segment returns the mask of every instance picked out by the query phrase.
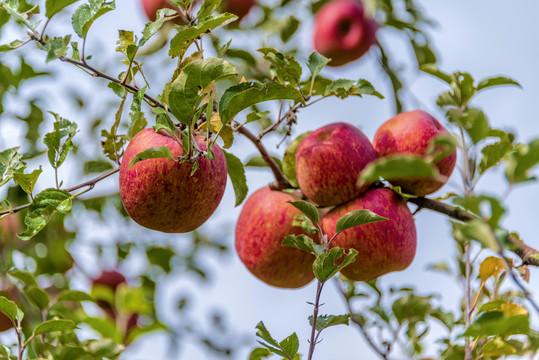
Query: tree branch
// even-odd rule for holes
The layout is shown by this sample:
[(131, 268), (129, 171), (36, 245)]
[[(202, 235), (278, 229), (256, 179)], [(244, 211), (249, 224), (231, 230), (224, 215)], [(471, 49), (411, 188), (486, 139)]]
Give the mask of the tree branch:
[[(409, 198), (407, 201), (416, 205), (420, 208), (428, 209), (448, 216), (459, 221), (466, 222), (479, 219), (480, 218), (458, 207), (454, 206), (438, 201), (422, 197), (417, 198)], [(515, 250), (512, 251), (522, 259), (522, 265), (526, 265), (539, 266), (539, 260), (531, 256), (538, 253), (539, 251), (525, 244), (524, 242), (509, 234), (508, 241), (515, 246)]]

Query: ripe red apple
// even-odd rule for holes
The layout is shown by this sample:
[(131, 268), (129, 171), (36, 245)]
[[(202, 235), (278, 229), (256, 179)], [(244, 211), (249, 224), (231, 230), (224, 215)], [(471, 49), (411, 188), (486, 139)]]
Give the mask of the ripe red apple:
[(376, 152), (367, 137), (358, 129), (351, 124), (343, 123), (334, 123), (323, 127), (311, 133), (300, 144), (296, 153), (296, 168), (298, 184), (302, 191), (308, 199), (321, 206), (331, 206), (340, 204), (358, 196), (368, 188), (368, 183), (358, 188), (357, 183), (358, 176), (365, 166), (376, 158)]
[[(436, 119), (429, 114), (420, 110), (401, 113), (387, 121), (378, 129), (374, 137), (373, 145), (379, 157), (383, 157), (396, 154), (410, 154), (420, 156), (424, 156), (431, 142), (432, 138), (441, 134), (447, 133), (447, 131)], [(423, 196), (434, 192), (442, 187), (447, 181), (455, 166), (456, 160), (456, 151), (454, 151), (440, 160), (435, 164), (438, 169), (440, 174), (445, 177), (446, 181), (440, 181), (440, 179), (427, 178), (389, 179), (390, 183), (396, 186), (400, 186), (405, 192), (419, 196)]]
[(233, 14), (239, 17), (238, 18), (237, 22), (240, 22), (249, 12), (256, 2), (256, 0), (224, 0), (224, 7), (225, 11)]
[(364, 55), (376, 41), (376, 37), (377, 23), (366, 15), (362, 3), (358, 0), (334, 0), (323, 6), (318, 12), (314, 20), (314, 48), (321, 54), (332, 59), (329, 66), (340, 66), (357, 59)]
[(252, 274), (269, 285), (282, 288), (298, 288), (306, 285), (314, 279), (312, 268), (314, 260), (314, 255), (298, 249), (281, 245), (284, 238), (289, 235), (306, 234), (301, 227), (293, 226), (294, 217), (302, 213), (287, 202), (297, 200), (291, 194), (271, 190), (268, 186), (258, 190), (247, 199), (238, 218), (235, 234), (235, 247), (240, 259)]
[(335, 234), (336, 223), (343, 215), (356, 210), (367, 209), (389, 220), (349, 228), (337, 236), (331, 243), (331, 247), (340, 247), (348, 250), (352, 248), (359, 251), (355, 261), (340, 272), (353, 281), (367, 281), (390, 272), (403, 270), (411, 264), (415, 255), (417, 238), (415, 225), (413, 217), (405, 202), (392, 191), (386, 188), (376, 188), (368, 191), (359, 197), (347, 203), (333, 209), (323, 217), (320, 224), (325, 234), (331, 239)]
[[(168, 233), (183, 233), (192, 231), (199, 227), (213, 214), (220, 202), (226, 186), (227, 166), (223, 151), (215, 144), (212, 148), (215, 155), (215, 161), (202, 157), (198, 158), (198, 169), (191, 175), (193, 165), (188, 161), (180, 163), (167, 158), (148, 159), (136, 163), (129, 169), (129, 165), (137, 154), (153, 147), (164, 146), (168, 147), (175, 158), (182, 156), (182, 145), (175, 139), (167, 134), (156, 133), (151, 127), (136, 134), (127, 147), (120, 166), (119, 183), (121, 199), (126, 210), (130, 217), (141, 226)], [(202, 137), (197, 137), (198, 146), (203, 152), (206, 148), (206, 143)]]
[[(142, 0), (142, 5), (145, 13), (147, 17), (150, 21), (155, 21), (157, 16), (157, 11), (161, 9), (166, 8), (175, 9), (173, 5), (172, 6), (168, 0)], [(179, 23), (183, 21), (179, 20), (181, 16), (175, 19), (175, 22)]]

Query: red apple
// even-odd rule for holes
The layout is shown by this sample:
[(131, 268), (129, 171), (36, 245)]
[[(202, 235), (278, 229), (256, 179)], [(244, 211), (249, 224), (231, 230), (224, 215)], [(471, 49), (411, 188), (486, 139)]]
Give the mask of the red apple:
[(357, 183), (358, 176), (365, 166), (376, 158), (376, 152), (367, 137), (358, 129), (351, 124), (343, 123), (335, 123), (323, 127), (311, 133), (301, 142), (296, 153), (296, 170), (299, 187), (308, 199), (321, 206), (331, 206), (340, 204), (360, 195), (369, 187), (368, 183), (358, 188)]
[(287, 202), (296, 200), (293, 196), (287, 193), (271, 190), (268, 186), (258, 190), (247, 199), (238, 218), (235, 234), (235, 247), (240, 259), (251, 273), (259, 279), (272, 286), (283, 288), (298, 288), (306, 285), (314, 279), (312, 268), (314, 260), (314, 255), (298, 249), (281, 245), (284, 238), (289, 235), (306, 234), (301, 227), (293, 226), (294, 217), (302, 213)]
[[(150, 21), (155, 21), (157, 17), (157, 11), (163, 8), (177, 9), (167, 0), (142, 0), (142, 5), (145, 13), (147, 17)], [(174, 19), (174, 23), (181, 24), (185, 23), (185, 18), (181, 13), (177, 13), (180, 15)]]
[(240, 22), (249, 12), (256, 2), (256, 0), (223, 0), (225, 11), (233, 14), (239, 17), (238, 18), (237, 22)]
[[(396, 154), (407, 154), (424, 156), (433, 138), (441, 134), (447, 133), (447, 131), (436, 119), (429, 114), (420, 110), (401, 113), (387, 121), (378, 129), (374, 137), (373, 145), (379, 157), (383, 157)], [(440, 174), (445, 178), (445, 182), (439, 179), (427, 178), (388, 179), (393, 185), (401, 187), (405, 192), (419, 196), (423, 196), (434, 192), (442, 187), (447, 181), (455, 166), (456, 160), (456, 151), (454, 151), (440, 160), (435, 164), (438, 169)]]
[(349, 228), (337, 236), (331, 243), (331, 247), (340, 247), (348, 250), (352, 248), (359, 251), (355, 261), (340, 272), (353, 281), (367, 281), (390, 272), (403, 270), (411, 264), (415, 255), (417, 238), (415, 225), (413, 217), (404, 200), (399, 197), (392, 191), (386, 188), (376, 188), (368, 191), (359, 197), (345, 204), (338, 206), (325, 215), (321, 221), (321, 228), (330, 240), (335, 234), (336, 223), (343, 215), (356, 210), (367, 209), (389, 220)]
[[(15, 288), (10, 285), (8, 287), (3, 290), (0, 291), (0, 296), (6, 297), (9, 300), (17, 302), (20, 300), (19, 295), (15, 289)], [(0, 311), (0, 332), (3, 332), (9, 330), (13, 328), (13, 324), (9, 317), (8, 317)]]
[[(124, 275), (119, 272), (115, 270), (109, 271), (105, 270), (96, 278), (92, 279), (92, 286), (102, 286), (110, 288), (115, 293), (117, 289), (121, 284), (127, 284), (127, 281)], [(100, 307), (113, 313), (112, 308), (112, 304), (105, 300), (100, 299), (96, 302)]]
[(7, 316), (0, 312), (0, 332), (3, 332), (13, 328), (13, 324), (12, 322)]
[(376, 34), (377, 26), (376, 22), (365, 14), (363, 6), (361, 2), (357, 0), (334, 0), (323, 6), (318, 12), (314, 20), (314, 48), (321, 54), (332, 59), (329, 66), (340, 66), (355, 60), (363, 56), (376, 41)]
[[(226, 186), (227, 166), (223, 151), (215, 144), (212, 148), (215, 155), (215, 160), (211, 160), (205, 157), (198, 158), (198, 169), (191, 175), (193, 165), (188, 160), (182, 163), (166, 158), (147, 159), (136, 163), (129, 169), (129, 165), (137, 154), (153, 147), (164, 146), (169, 148), (174, 158), (182, 156), (182, 145), (174, 138), (166, 134), (156, 133), (152, 128), (148, 128), (135, 135), (127, 147), (120, 166), (119, 183), (121, 199), (128, 214), (135, 222), (147, 228), (168, 233), (183, 233), (192, 231), (199, 227), (213, 214), (220, 202)], [(203, 152), (206, 148), (206, 143), (202, 137), (197, 137), (198, 146)]]

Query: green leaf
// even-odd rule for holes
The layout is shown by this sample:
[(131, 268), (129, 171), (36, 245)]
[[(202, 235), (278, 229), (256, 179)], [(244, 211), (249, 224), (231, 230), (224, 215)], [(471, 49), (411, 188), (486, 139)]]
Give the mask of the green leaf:
[(297, 248), (317, 255), (322, 254), (323, 250), (322, 246), (314, 243), (313, 239), (305, 235), (301, 234), (299, 235), (288, 235), (282, 242), (282, 246), (287, 246)]
[(57, 299), (57, 301), (73, 301), (80, 302), (84, 301), (95, 302), (95, 300), (88, 294), (84, 292), (76, 290), (63, 290), (59, 295)]
[(20, 270), (21, 269), (14, 268), (8, 272), (9, 275), (23, 282), (25, 285), (30, 286), (38, 286), (37, 282), (35, 278), (32, 274), (32, 273)]
[(269, 349), (265, 348), (255, 348), (250, 354), (248, 360), (260, 360), (264, 358), (266, 358), (272, 355), (272, 353)]
[(445, 82), (449, 84), (451, 84), (452, 80), (452, 77), (439, 69), (433, 64), (423, 64), (425, 65), (420, 65), (419, 70), (423, 71), (424, 72), (436, 77)]
[(69, 331), (73, 330), (77, 328), (74, 322), (70, 320), (57, 319), (55, 320), (48, 320), (37, 325), (33, 331), (33, 335), (35, 336), (46, 333), (58, 331)]
[(181, 28), (175, 36), (171, 39), (170, 44), (169, 56), (174, 57), (183, 57), (184, 53), (194, 41), (203, 35), (210, 32), (217, 27), (223, 26), (232, 22), (238, 18), (237, 16), (229, 13), (222, 13), (199, 20), (198, 24), (194, 26)]
[(89, 317), (84, 319), (84, 323), (90, 326), (94, 330), (102, 336), (108, 339), (111, 339), (117, 343), (121, 344), (123, 342), (124, 336), (117, 327), (110, 319)]
[(261, 345), (265, 346), (268, 350), (277, 355), (281, 356), (286, 359), (293, 360), (296, 354), (299, 347), (299, 342), (296, 334), (294, 333), (279, 343), (273, 338), (265, 326), (263, 322), (259, 322), (256, 327), (257, 330), (256, 335), (265, 341), (265, 342), (258, 341)]
[(299, 210), (310, 220), (315, 224), (319, 224), (319, 215), (318, 211), (314, 205), (306, 201), (300, 200), (296, 201), (288, 201), (288, 202)]
[(313, 267), (313, 271), (316, 277), (320, 282), (324, 282), (333, 277), (336, 273), (355, 261), (358, 253), (356, 249), (350, 249), (348, 253), (339, 265), (335, 265), (335, 262), (339, 260), (345, 254), (345, 250), (341, 248), (335, 247), (336, 248), (331, 248), (328, 252), (324, 252), (318, 256), (314, 262)]
[(190, 126), (194, 116), (202, 100), (201, 93), (212, 83), (226, 79), (237, 74), (236, 68), (231, 64), (223, 59), (215, 58), (208, 58), (195, 61), (187, 65), (173, 83), (169, 96), (169, 102), (170, 108), (175, 117), (183, 124)]
[(15, 173), (19, 173), (23, 171), (27, 166), (22, 160), (22, 155), (18, 153), (19, 147), (14, 147), (0, 152), (0, 186), (1, 186), (8, 182), (12, 178)]
[(292, 186), (297, 188), (299, 185), (297, 180), (296, 169), (296, 153), (298, 148), (301, 143), (312, 131), (310, 131), (300, 135), (293, 140), (288, 146), (284, 154), (282, 168), (283, 173), (289, 181)]
[(70, 44), (70, 40), (71, 36), (69, 35), (65, 37), (55, 37), (51, 39), (44, 45), (40, 45), (38, 46), (47, 52), (46, 62), (51, 62), (49, 61), (55, 60), (61, 57), (66, 55), (68, 48)]
[(482, 154), (483, 154), (478, 168), (480, 174), (484, 173), (487, 170), (495, 166), (513, 149), (513, 145), (511, 143), (504, 141), (500, 141), (495, 143), (487, 145), (481, 150)]
[(173, 157), (169, 148), (165, 146), (160, 146), (147, 149), (142, 152), (138, 153), (133, 159), (129, 165), (129, 169), (137, 162), (149, 159), (162, 158), (166, 158), (176, 162), (178, 160)]
[[(329, 327), (339, 325), (349, 325), (350, 313), (345, 315), (321, 315), (317, 317), (315, 329), (319, 332)], [(309, 318), (309, 322), (312, 327), (314, 317), (311, 315)]]
[(84, 163), (83, 172), (84, 174), (101, 173), (105, 172), (114, 168), (113, 164), (109, 161), (103, 159), (99, 159), (97, 160), (90, 160)]
[(156, 19), (154, 22), (150, 22), (146, 23), (144, 28), (142, 32), (142, 36), (137, 45), (137, 47), (141, 47), (146, 44), (146, 43), (162, 26), (166, 22), (173, 18), (174, 15), (177, 15), (177, 11), (172, 9), (164, 8), (158, 10), (156, 14)]
[(328, 83), (325, 89), (324, 96), (335, 96), (341, 99), (344, 99), (350, 96), (357, 96), (362, 97), (362, 95), (372, 95), (382, 99), (384, 98), (380, 93), (375, 90), (371, 83), (366, 80), (362, 79), (356, 81), (345, 79), (337, 79), (339, 80), (334, 80)]
[(10, 320), (15, 321), (17, 318), (18, 312), (20, 311), (15, 303), (16, 302), (11, 301), (5, 297), (4, 296), (0, 296), (0, 312), (7, 316)]
[(72, 196), (69, 192), (62, 190), (51, 188), (49, 188), (37, 194), (28, 209), (29, 213), (43, 214), (50, 209), (55, 209), (64, 203), (65, 200), (72, 198)]
[(150, 263), (150, 264), (158, 266), (167, 274), (171, 272), (172, 268), (171, 261), (175, 255), (175, 252), (170, 248), (160, 247), (154, 246), (146, 249), (146, 255)]
[(137, 133), (145, 128), (147, 124), (147, 122), (142, 111), (142, 104), (147, 87), (146, 86), (138, 91), (133, 97), (133, 101), (131, 106), (129, 115), (131, 120), (129, 126), (127, 135), (129, 139), (132, 139)]
[[(245, 164), (244, 166), (249, 167), (268, 167), (268, 165), (264, 159), (261, 155), (256, 155), (248, 160)], [(272, 156), (272, 158), (280, 169), (282, 169), (282, 164), (280, 159), (274, 156)]]
[(224, 93), (219, 103), (219, 113), (222, 123), (226, 124), (241, 111), (246, 109), (253, 105), (263, 102), (273, 100), (283, 100), (287, 99), (299, 102), (303, 101), (303, 97), (299, 91), (293, 86), (287, 85), (282, 85), (275, 82), (262, 83), (254, 82), (245, 82), (233, 86), (227, 89)]
[(515, 151), (509, 154), (506, 160), (506, 179), (512, 184), (527, 181), (531, 179), (529, 173), (532, 168), (539, 163), (539, 139), (536, 139), (527, 144), (519, 144), (515, 146)]
[(434, 64), (437, 60), (436, 56), (434, 52), (430, 46), (428, 41), (421, 43), (412, 38), (411, 40), (411, 44), (413, 48), (419, 68), (420, 67), (427, 64)]
[(293, 85), (299, 84), (299, 81), (302, 74), (302, 70), (300, 64), (290, 55), (285, 55), (273, 48), (265, 47), (257, 50), (262, 53), (264, 59), (270, 62), (270, 75), (279, 83), (285, 85), (289, 83)]
[(481, 354), (486, 357), (495, 357), (507, 355), (517, 355), (517, 350), (514, 346), (500, 338), (496, 336), (496, 338), (490, 340), (485, 344), (481, 350)]
[(419, 178), (424, 177), (435, 177), (439, 175), (437, 168), (428, 161), (421, 157), (410, 155), (392, 155), (375, 160), (367, 165), (360, 174), (358, 182), (360, 184), (368, 184), (378, 181), (380, 177), (388, 180), (415, 177)]
[(307, 66), (309, 70), (311, 73), (312, 77), (316, 77), (322, 70), (330, 61), (330, 59), (322, 55), (315, 51), (310, 54), (310, 55), (308, 59)]
[(412, 324), (425, 321), (431, 312), (432, 311), (431, 298), (416, 295), (412, 293), (396, 299), (392, 305), (392, 311), (394, 316), (400, 324), (407, 322)]
[(45, 310), (49, 304), (50, 300), (48, 294), (44, 291), (41, 289), (37, 287), (31, 287), (25, 291), (25, 293), (26, 297), (30, 300), (41, 310)]
[[(452, 200), (455, 204), (459, 205), (465, 209), (478, 215), (483, 218), (488, 219), (488, 223), (491, 228), (497, 228), (501, 217), (505, 214), (505, 209), (499, 199), (495, 197), (484, 195), (470, 195), (466, 197), (456, 197)], [(489, 212), (485, 211), (487, 208), (483, 205), (487, 205)]]
[(203, 19), (211, 15), (221, 4), (221, 0), (204, 0), (197, 14), (197, 18), (202, 19)]
[(369, 210), (361, 209), (346, 214), (339, 219), (336, 224), (336, 232), (338, 233), (352, 227), (371, 223), (381, 221), (390, 220), (386, 218), (378, 215)]
[(236, 201), (235, 206), (240, 205), (246, 197), (248, 190), (244, 167), (240, 159), (235, 156), (234, 155), (223, 150), (226, 158), (227, 164), (227, 168), (228, 174), (230, 178), (234, 189)]
[(37, 180), (42, 171), (41, 167), (35, 170), (31, 174), (17, 173), (13, 174), (13, 178), (14, 182), (20, 186), (28, 195), (32, 196), (34, 187)]
[(460, 231), (461, 234), (466, 238), (472, 240), (476, 240), (480, 242), (484, 247), (492, 249), (497, 252), (499, 246), (489, 225), (485, 221), (481, 220), (474, 220), (466, 223), (458, 224), (454, 223), (453, 226)]
[(482, 314), (474, 320), (462, 335), (463, 336), (470, 336), (475, 338), (489, 336), (507, 336), (517, 334), (526, 334), (530, 331), (529, 322), (529, 315), (519, 315), (507, 316), (501, 311), (490, 311)]
[(247, 65), (251, 66), (255, 66), (257, 62), (256, 58), (249, 52), (245, 50), (241, 49), (233, 48), (228, 48), (224, 54), (226, 57), (240, 59), (244, 61)]
[(481, 81), (479, 83), (477, 86), (477, 91), (483, 90), (483, 89), (494, 86), (507, 85), (514, 85), (520, 87), (522, 86), (516, 81), (510, 78), (506, 77), (491, 77), (493, 78), (488, 78)]
[(0, 355), (6, 358), (7, 359), (11, 359), (11, 351), (9, 347), (5, 345), (1, 344), (0, 345)]
[(286, 357), (291, 360), (293, 360), (295, 357), (299, 348), (299, 341), (296, 333), (293, 333), (293, 334), (286, 338), (282, 341), (279, 343), (280, 347), (287, 356)]
[(43, 141), (48, 148), (48, 159), (53, 168), (56, 169), (61, 166), (70, 150), (74, 149), (74, 145), (72, 139), (75, 135), (77, 131), (77, 124), (71, 122), (62, 118), (57, 114), (50, 112), (56, 119), (54, 123), (54, 131), (50, 133), (46, 134)]
[(81, 5), (80, 7), (76, 9), (72, 17), (72, 22), (73, 28), (79, 37), (86, 38), (88, 32), (93, 22), (106, 13), (110, 11), (115, 9), (115, 1), (113, 0), (107, 3), (106, 0), (89, 0), (88, 4)]
[(15, 40), (7, 44), (0, 45), (0, 52), (5, 52), (13, 50), (18, 48), (25, 44), (25, 42), (19, 40)]
[(69, 5), (74, 3), (79, 0), (46, 0), (45, 5), (46, 9), (45, 13), (46, 17), (50, 18), (54, 15), (62, 10)]
[(283, 43), (285, 43), (289, 41), (292, 36), (296, 33), (299, 27), (300, 23), (300, 21), (294, 16), (292, 15), (285, 19), (281, 25), (280, 33), (280, 37)]
[(459, 124), (465, 129), (473, 143), (476, 144), (480, 141), (490, 136), (491, 130), (489, 122), (484, 112), (476, 108), (467, 107), (462, 113), (457, 109), (451, 109), (448, 113), (448, 117), (451, 122)]

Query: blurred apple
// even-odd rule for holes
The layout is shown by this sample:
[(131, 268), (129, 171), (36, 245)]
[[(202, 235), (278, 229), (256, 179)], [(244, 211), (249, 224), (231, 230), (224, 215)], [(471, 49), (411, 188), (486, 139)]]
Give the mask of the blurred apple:
[(340, 66), (355, 60), (363, 56), (376, 41), (376, 31), (378, 26), (374, 20), (368, 17), (365, 13), (362, 3), (357, 0), (334, 0), (324, 5), (318, 12), (314, 20), (314, 46), (317, 52), (332, 59), (329, 66)]
[[(374, 136), (373, 145), (379, 157), (383, 157), (396, 154), (408, 154), (420, 156), (424, 156), (431, 144), (432, 139), (439, 135), (448, 133), (447, 131), (436, 119), (429, 114), (420, 110), (401, 113), (382, 124)], [(456, 162), (456, 150), (435, 163), (439, 173), (445, 178), (445, 182), (439, 179), (425, 178), (388, 179), (392, 185), (399, 186), (407, 193), (422, 196), (433, 193), (442, 187), (447, 181), (454, 169)]]
[(347, 229), (337, 236), (331, 243), (331, 247), (340, 247), (347, 250), (352, 248), (359, 251), (355, 261), (340, 272), (353, 281), (367, 281), (390, 272), (403, 270), (411, 264), (415, 256), (417, 239), (415, 224), (413, 217), (404, 200), (399, 197), (392, 191), (386, 188), (376, 188), (368, 191), (359, 197), (333, 209), (322, 218), (320, 225), (330, 240), (336, 234), (336, 223), (341, 217), (350, 212), (362, 209), (367, 209), (390, 220), (376, 222)]
[(235, 247), (240, 259), (251, 273), (259, 279), (272, 286), (283, 288), (298, 288), (306, 285), (314, 279), (312, 268), (315, 257), (311, 254), (293, 247), (285, 247), (281, 245), (285, 237), (291, 234), (306, 234), (301, 227), (293, 225), (294, 217), (302, 213), (287, 202), (297, 200), (291, 194), (271, 190), (268, 186), (258, 190), (247, 199), (238, 218), (235, 234)]
[(323, 127), (311, 133), (301, 142), (296, 153), (296, 170), (299, 187), (308, 199), (321, 206), (331, 206), (340, 204), (360, 195), (368, 188), (369, 184), (357, 187), (357, 179), (359, 174), (367, 164), (376, 158), (376, 153), (368, 138), (358, 129), (349, 123), (334, 123)]
[[(127, 147), (120, 166), (119, 181), (120, 194), (124, 207), (131, 218), (140, 225), (147, 228), (168, 233), (183, 233), (192, 231), (199, 227), (211, 216), (218, 206), (224, 193), (227, 179), (227, 166), (224, 154), (218, 145), (213, 145), (212, 150), (215, 155), (215, 159), (211, 160), (205, 157), (198, 157), (198, 169), (192, 174), (193, 165), (190, 161), (179, 162), (166, 158), (157, 158), (140, 161), (129, 167), (136, 155), (150, 148), (164, 146), (169, 148), (174, 159), (182, 156), (182, 145), (174, 138), (168, 134), (156, 133), (151, 127), (136, 134)], [(198, 146), (202, 151), (206, 150), (206, 142), (204, 137), (197, 137)]]
[(238, 23), (249, 13), (251, 9), (255, 4), (257, 0), (223, 0), (224, 6), (224, 10), (237, 16), (238, 16)]

